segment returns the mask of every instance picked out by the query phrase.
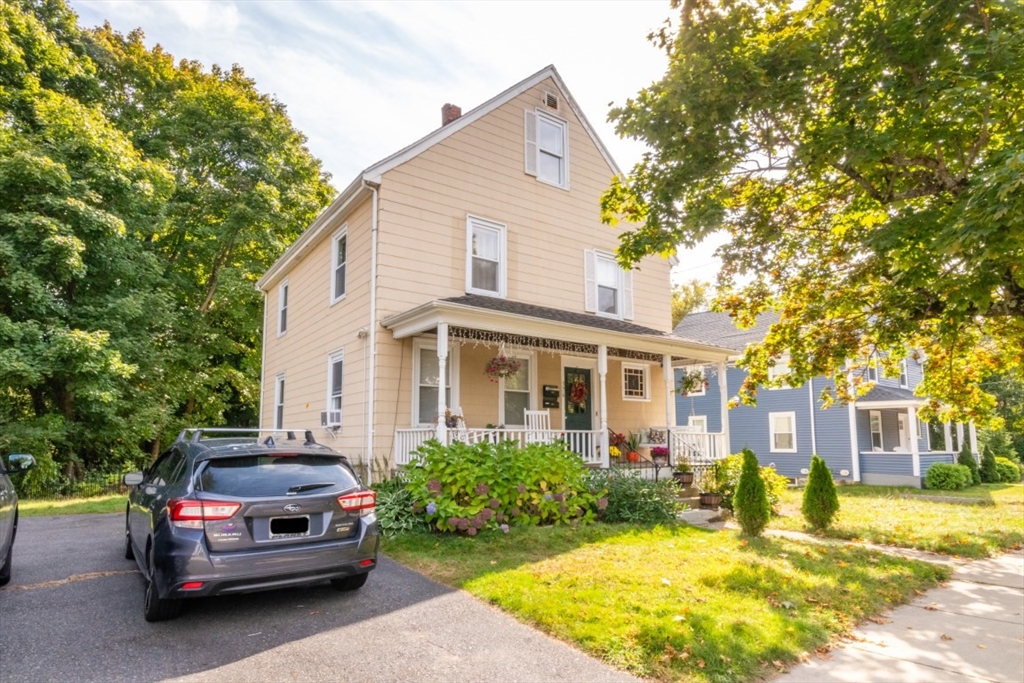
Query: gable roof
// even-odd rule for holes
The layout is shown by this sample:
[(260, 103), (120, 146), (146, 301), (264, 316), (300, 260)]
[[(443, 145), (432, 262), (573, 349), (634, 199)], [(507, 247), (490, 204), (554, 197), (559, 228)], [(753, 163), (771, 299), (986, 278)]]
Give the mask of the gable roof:
[(622, 172), (573, 97), (555, 67), (549, 65), (462, 115), (457, 119), (433, 131), (424, 137), (366, 168), (324, 209), (296, 241), (292, 243), (256, 283), (257, 290), (268, 291), (283, 274), (289, 264), (317, 242), (334, 217), (340, 215), (360, 197), (369, 196), (381, 180), (383, 174), (417, 156), (549, 78), (553, 80), (556, 86), (603, 158), (616, 176), (621, 176)]
[(771, 324), (778, 321), (780, 317), (776, 312), (766, 312), (758, 315), (755, 326), (748, 329), (739, 329), (728, 313), (708, 312), (689, 313), (675, 328), (673, 332), (676, 336), (687, 338), (703, 343), (731, 349), (739, 353), (743, 352), (749, 344), (762, 341), (767, 334)]

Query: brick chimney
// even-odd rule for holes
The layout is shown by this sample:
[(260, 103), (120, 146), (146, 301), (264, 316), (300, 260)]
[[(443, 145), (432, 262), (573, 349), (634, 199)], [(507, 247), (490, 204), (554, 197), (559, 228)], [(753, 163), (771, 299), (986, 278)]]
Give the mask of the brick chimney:
[(442, 126), (447, 125), (462, 116), (461, 108), (455, 105), (447, 103), (442, 106)]

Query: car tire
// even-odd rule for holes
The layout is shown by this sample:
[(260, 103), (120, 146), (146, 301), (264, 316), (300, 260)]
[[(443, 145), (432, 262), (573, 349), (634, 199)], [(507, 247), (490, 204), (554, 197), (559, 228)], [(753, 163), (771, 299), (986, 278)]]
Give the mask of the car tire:
[(125, 535), (125, 543), (124, 556), (126, 560), (134, 560), (135, 558), (130, 535), (129, 531), (126, 524)]
[(152, 548), (148, 555), (148, 573), (144, 603), (144, 617), (147, 622), (158, 622), (173, 619), (179, 615), (182, 607), (180, 599), (160, 599), (156, 579), (156, 573)]
[(11, 579), (12, 564), (13, 544), (13, 537), (12, 535), (11, 543), (8, 548), (5, 559), (0, 567), (0, 586), (7, 585)]
[(337, 579), (331, 579), (332, 587), (336, 590), (345, 592), (356, 590), (364, 586), (370, 573), (367, 572)]

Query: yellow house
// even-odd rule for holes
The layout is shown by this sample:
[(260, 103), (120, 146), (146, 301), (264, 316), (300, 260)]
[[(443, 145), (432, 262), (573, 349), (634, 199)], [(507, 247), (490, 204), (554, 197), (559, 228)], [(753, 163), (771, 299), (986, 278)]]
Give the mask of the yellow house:
[[(599, 198), (619, 169), (551, 65), (463, 115), (454, 105), (444, 105), (441, 128), (361, 172), (257, 283), (265, 296), (261, 427), (320, 426), (319, 438), (364, 466), (368, 475), (409, 461), (411, 450), (428, 438), (547, 440), (562, 438), (589, 464), (609, 466), (608, 432), (644, 431), (646, 441), (669, 441), (676, 432), (672, 366), (712, 364), (722, 368), (732, 351), (672, 336), (670, 316), (670, 261), (651, 257), (631, 271), (621, 270), (614, 259), (618, 230), (600, 222)], [(709, 452), (727, 453), (727, 418), (723, 404), (723, 433), (687, 437)]]

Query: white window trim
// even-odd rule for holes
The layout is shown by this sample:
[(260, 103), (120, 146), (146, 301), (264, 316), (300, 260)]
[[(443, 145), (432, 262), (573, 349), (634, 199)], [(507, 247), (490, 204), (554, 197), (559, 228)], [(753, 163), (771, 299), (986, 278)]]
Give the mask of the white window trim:
[(875, 449), (873, 435), (876, 433), (872, 426), (874, 418), (877, 418), (878, 424), (878, 429), (879, 441), (878, 452), (884, 451), (884, 431), (882, 421), (881, 411), (875, 410), (871, 410), (869, 413), (869, 443), (873, 451)]
[(688, 426), (694, 428), (699, 427), (702, 433), (707, 433), (707, 423), (708, 419), (707, 416), (702, 415), (700, 416), (692, 415), (688, 417)]
[(701, 387), (699, 391), (685, 392), (681, 395), (685, 397), (694, 397), (705, 396), (707, 390), (705, 384), (707, 381), (707, 368), (704, 366), (700, 366), (696, 368), (686, 368), (688, 367), (681, 368), (687, 373), (693, 370), (700, 370), (700, 371), (705, 383), (701, 383)]
[(339, 349), (327, 355), (327, 372), (325, 410), (330, 411), (335, 410), (333, 407), (332, 381), (333, 366), (336, 361), (342, 361), (342, 382), (341, 405), (337, 410), (342, 413), (342, 422), (344, 418), (344, 402), (345, 380), (345, 364), (344, 349)]
[(904, 357), (904, 359), (900, 361), (900, 366), (901, 374), (899, 380), (899, 385), (901, 388), (905, 388), (909, 389), (909, 373), (907, 361)]
[(286, 279), (280, 283), (278, 290), (277, 336), (282, 338), (287, 332), (287, 322), (282, 327), (282, 320), (287, 321), (288, 303), (285, 302), (289, 297), (290, 293), (289, 288), (289, 281)]
[[(797, 428), (795, 416), (795, 412), (792, 411), (788, 412), (775, 412), (769, 413), (769, 440), (770, 452), (777, 453), (794, 453), (798, 452), (797, 434)], [(775, 417), (789, 417), (792, 427), (793, 447), (789, 449), (775, 448)]]
[[(507, 225), (467, 213), (466, 228), (466, 292), (468, 293), (494, 297), (503, 299), (507, 297)], [(474, 226), (479, 226), (483, 228), (498, 231), (500, 235), (499, 242), (498, 292), (474, 287), (472, 281), (472, 265), (473, 261), (472, 238)]]
[(284, 406), (282, 393), (285, 383), (285, 373), (280, 373), (275, 377), (274, 404), (273, 420), (273, 429), (283, 429), (283, 421)]
[[(785, 355), (780, 358), (775, 360), (775, 365), (768, 365), (768, 380), (773, 381), (790, 373), (789, 363), (790, 359), (789, 355)], [(774, 390), (787, 389), (791, 388), (789, 384), (784, 382), (781, 386), (769, 386), (767, 390)]]
[[(619, 266), (614, 254), (597, 249), (588, 249), (584, 251), (585, 303), (585, 310), (601, 317), (620, 320), (634, 320), (632, 271), (624, 270)], [(599, 310), (599, 298), (597, 274), (597, 262), (599, 258), (611, 261), (615, 266), (619, 275), (616, 296), (616, 305), (617, 313), (604, 312)]]
[(878, 378), (878, 368), (869, 361), (866, 370), (866, 379), (869, 381), (876, 382), (877, 384)]
[[(650, 402), (651, 398), (650, 366), (645, 364), (621, 362), (621, 367), (620, 374), (622, 385), (621, 389), (623, 401), (643, 402)], [(628, 396), (626, 393), (626, 369), (641, 370), (643, 374), (642, 377), (644, 394), (642, 397), (636, 396)]]
[[(569, 191), (569, 121), (543, 111), (538, 108), (534, 112), (537, 118), (536, 131), (537, 181)], [(562, 170), (561, 182), (553, 182), (540, 177), (540, 159), (542, 153), (540, 142), (540, 119), (545, 119), (561, 128), (563, 141)]]
[[(416, 427), (424, 427), (435, 426), (434, 423), (419, 423), (419, 402), (420, 350), (433, 350), (436, 355), (437, 345), (436, 338), (426, 337), (415, 337), (413, 341), (413, 359), (411, 424)], [(450, 343), (448, 352), (447, 363), (450, 372), (451, 402), (448, 408), (455, 411), (460, 404), (459, 397), (459, 346)]]
[(347, 297), (348, 287), (348, 280), (349, 270), (347, 266), (350, 260), (349, 258), (350, 246), (346, 242), (346, 255), (345, 292), (339, 296), (335, 296), (335, 291), (336, 271), (339, 265), (337, 257), (337, 244), (340, 239), (347, 238), (348, 225), (344, 224), (332, 237), (331, 242), (331, 262), (329, 292), (330, 294), (330, 304), (333, 305), (343, 300)]
[[(530, 351), (528, 352), (517, 352), (511, 356), (517, 358), (529, 361), (529, 370), (530, 376), (528, 380), (529, 394), (529, 410), (537, 410), (537, 358), (534, 352)], [(499, 398), (498, 413), (499, 423), (504, 420), (505, 414), (505, 377), (499, 378)], [(505, 423), (506, 426), (519, 427), (525, 427), (525, 415), (523, 424), (509, 423)]]

